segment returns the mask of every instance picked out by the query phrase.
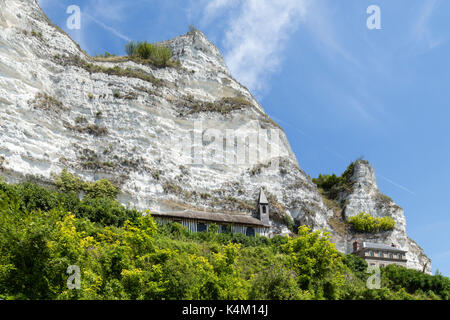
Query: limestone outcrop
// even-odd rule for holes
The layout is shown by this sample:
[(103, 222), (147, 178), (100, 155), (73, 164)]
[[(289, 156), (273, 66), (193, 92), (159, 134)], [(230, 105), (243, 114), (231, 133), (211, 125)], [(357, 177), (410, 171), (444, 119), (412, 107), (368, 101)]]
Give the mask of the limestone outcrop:
[[(340, 251), (347, 251), (348, 245), (357, 235), (339, 235), (329, 223), (334, 214), (324, 203), (315, 185), (301, 168), (281, 127), (266, 115), (263, 108), (246, 88), (236, 81), (229, 72), (219, 50), (198, 30), (159, 44), (171, 47), (176, 62), (172, 66), (161, 68), (124, 58), (96, 59), (89, 56), (59, 28), (52, 24), (34, 0), (0, 0), (0, 174), (11, 183), (31, 179), (51, 185), (53, 175), (65, 168), (88, 181), (108, 178), (120, 187), (119, 201), (139, 209), (162, 210), (192, 209), (237, 214), (252, 214), (256, 209), (256, 200), (261, 187), (265, 188), (271, 207), (272, 234), (288, 233), (289, 221), (331, 231)], [(373, 169), (362, 161), (354, 167), (355, 189), (347, 196), (346, 217), (365, 211), (377, 216), (391, 215), (397, 222), (396, 230), (388, 234), (375, 235), (375, 240), (393, 242), (409, 249), (410, 267), (420, 268), (428, 260), (421, 248), (406, 236), (406, 220), (402, 209), (379, 193)]]

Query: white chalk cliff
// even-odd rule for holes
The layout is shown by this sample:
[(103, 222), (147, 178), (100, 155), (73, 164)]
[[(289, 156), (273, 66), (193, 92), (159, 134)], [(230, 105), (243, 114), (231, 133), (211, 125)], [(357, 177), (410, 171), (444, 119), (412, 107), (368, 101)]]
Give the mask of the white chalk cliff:
[(357, 160), (354, 164), (353, 174), (350, 180), (353, 184), (351, 192), (342, 195), (345, 206), (343, 213), (346, 218), (357, 215), (362, 212), (369, 213), (371, 216), (380, 218), (385, 216), (393, 218), (396, 222), (394, 230), (375, 234), (360, 234), (352, 232), (345, 233), (344, 237), (345, 241), (340, 241), (344, 246), (340, 247), (342, 251), (349, 252), (352, 250), (351, 244), (356, 240), (360, 241), (377, 242), (388, 244), (392, 243), (401, 248), (408, 250), (407, 255), (407, 263), (408, 267), (420, 270), (424, 270), (429, 273), (431, 272), (431, 260), (425, 255), (423, 251), (416, 242), (409, 238), (406, 232), (406, 220), (404, 210), (400, 207), (390, 198), (379, 191), (374, 170), (368, 161), (361, 160)]
[[(379, 242), (393, 242), (408, 251), (408, 265), (413, 268), (431, 270), (431, 263), (422, 249), (406, 235), (406, 220), (402, 209), (379, 193), (372, 166), (365, 162), (356, 162), (354, 171), (355, 187), (346, 197), (345, 216), (351, 216), (364, 211), (376, 216), (392, 216), (397, 223), (394, 231), (370, 236), (341, 233), (333, 229), (331, 221), (336, 214), (324, 204), (316, 186), (299, 166), (282, 129), (268, 117), (249, 91), (231, 76), (218, 49), (198, 30), (162, 43), (171, 48), (178, 65), (162, 68), (142, 64), (126, 59), (100, 61), (85, 54), (71, 38), (52, 24), (34, 0), (0, 0), (0, 175), (12, 182), (31, 179), (51, 185), (52, 173), (59, 173), (65, 168), (89, 181), (108, 178), (120, 186), (119, 200), (124, 204), (151, 210), (193, 209), (238, 214), (252, 214), (260, 187), (264, 187), (271, 203), (272, 233), (287, 233), (286, 216), (291, 217), (296, 225), (307, 224), (314, 228), (330, 230), (339, 250), (347, 253), (354, 238), (367, 238)], [(251, 149), (239, 158), (239, 141), (227, 139), (229, 133), (248, 138), (249, 146), (254, 136), (265, 149)], [(268, 149), (264, 143), (273, 144)]]

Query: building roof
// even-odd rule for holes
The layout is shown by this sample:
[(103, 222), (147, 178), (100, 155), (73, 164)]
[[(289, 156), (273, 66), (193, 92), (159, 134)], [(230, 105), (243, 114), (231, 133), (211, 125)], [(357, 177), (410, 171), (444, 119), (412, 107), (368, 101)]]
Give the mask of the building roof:
[(400, 249), (396, 247), (393, 247), (390, 245), (380, 243), (364, 242), (363, 241), (361, 248), (362, 249), (379, 249), (391, 251), (396, 252), (407, 252), (404, 250)]
[(258, 203), (261, 204), (269, 204), (269, 203), (263, 190), (262, 188), (260, 191), (260, 194)]
[(248, 215), (217, 213), (212, 212), (194, 211), (187, 210), (185, 211), (161, 212), (152, 212), (151, 215), (155, 217), (168, 218), (175, 218), (208, 221), (220, 223), (235, 224), (248, 225), (258, 227), (270, 227), (265, 225), (259, 220), (253, 217)]

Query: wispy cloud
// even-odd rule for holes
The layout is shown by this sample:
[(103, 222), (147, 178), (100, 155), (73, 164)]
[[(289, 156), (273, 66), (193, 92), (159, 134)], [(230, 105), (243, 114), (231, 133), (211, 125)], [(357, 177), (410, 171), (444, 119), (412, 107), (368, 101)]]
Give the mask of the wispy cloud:
[(252, 90), (260, 91), (265, 88), (268, 75), (279, 70), (282, 60), (283, 52), (287, 41), (292, 33), (296, 31), (307, 10), (307, 0), (280, 0), (276, 1), (266, 0), (214, 0), (208, 4), (204, 10), (204, 17), (203, 21), (207, 24), (212, 22), (216, 18), (226, 16), (228, 28), (223, 41), (225, 52), (224, 56), (231, 73), (240, 81)]
[(110, 26), (107, 25), (101, 21), (95, 18), (89, 14), (85, 12), (83, 12), (83, 17), (86, 18), (87, 18), (101, 27), (107, 31), (120, 38), (126, 41), (131, 41), (131, 39), (114, 28)]
[(391, 184), (398, 188), (399, 188), (413, 195), (415, 195), (415, 193), (409, 189), (402, 185), (387, 178), (381, 175), (377, 175), (381, 178)]
[[(94, 23), (113, 35), (126, 41), (130, 41), (131, 39), (113, 27), (104, 22), (106, 20), (120, 20), (124, 17), (123, 13), (126, 6), (132, 5), (132, 3), (101, 0), (97, 0), (90, 3), (85, 7), (80, 7), (81, 11), (81, 30), (68, 30), (69, 34), (73, 37), (75, 41), (79, 43), (81, 47), (88, 51), (89, 51), (85, 38), (89, 39), (88, 33), (90, 32), (89, 23)], [(44, 9), (55, 5), (61, 8), (62, 12), (66, 13), (67, 6), (55, 0), (38, 0), (39, 5)]]
[(440, 2), (439, 0), (429, 0), (424, 2), (424, 4), (420, 8), (418, 17), (414, 21), (414, 23), (411, 30), (412, 30), (410, 42), (415, 46), (426, 50), (430, 50), (436, 48), (444, 42), (444, 38), (436, 36), (430, 26), (430, 22), (433, 15), (436, 11), (439, 6)]
[(318, 44), (318, 48), (321, 54), (334, 61), (337, 58), (343, 58), (354, 67), (361, 68), (361, 64), (345, 46), (344, 46), (338, 30), (341, 23), (334, 18), (335, 14), (331, 12), (329, 3), (316, 0), (309, 7), (308, 13), (305, 20), (305, 25), (308, 31)]
[(143, 1), (133, 1), (101, 0), (94, 0), (89, 2), (87, 6), (83, 7), (83, 18), (88, 20), (96, 24), (108, 32), (126, 41), (132, 40), (113, 26), (115, 23), (120, 22), (127, 18), (126, 12), (128, 7), (137, 5)]
[(224, 12), (220, 12), (224, 9), (228, 9), (236, 7), (240, 5), (241, 4), (241, 0), (215, 0), (210, 2), (209, 2), (204, 9), (203, 24), (207, 24), (208, 23), (219, 14)]
[(90, 16), (94, 16), (100, 20), (119, 21), (123, 21), (127, 17), (126, 13), (127, 11), (126, 9), (131, 6), (136, 4), (137, 1), (109, 0), (90, 0), (87, 6), (85, 6), (83, 11), (86, 13), (89, 12)]
[[(318, 141), (316, 140), (318, 139), (313, 136), (308, 134), (299, 128), (298, 126), (277, 118), (275, 116), (269, 115), (273, 120), (278, 121), (276, 122), (292, 129), (306, 138), (312, 141)], [(322, 146), (323, 149), (337, 158), (338, 158), (345, 161), (349, 160), (343, 155), (335, 151), (330, 147), (326, 146)]]
[(347, 98), (348, 102), (348, 106), (353, 110), (359, 114), (359, 115), (367, 120), (372, 121), (375, 119), (368, 110), (368, 108), (364, 106), (364, 104), (353, 96), (349, 95)]

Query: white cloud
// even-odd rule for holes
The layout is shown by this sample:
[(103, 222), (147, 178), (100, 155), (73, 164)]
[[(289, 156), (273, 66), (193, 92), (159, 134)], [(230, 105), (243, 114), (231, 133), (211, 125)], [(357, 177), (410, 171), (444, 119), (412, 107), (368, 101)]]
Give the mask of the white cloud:
[(126, 10), (133, 6), (139, 5), (142, 1), (137, 1), (107, 0), (93, 0), (88, 3), (83, 9), (83, 16), (91, 21), (95, 23), (107, 31), (120, 38), (126, 41), (130, 41), (130, 38), (120, 32), (117, 28), (113, 27), (114, 24), (121, 23), (127, 18)]
[(105, 24), (97, 19), (90, 15), (85, 12), (83, 12), (83, 17), (86, 17), (92, 21), (100, 26), (107, 31), (122, 39), (126, 41), (131, 41), (131, 39), (114, 28)]
[(436, 0), (430, 0), (426, 1), (420, 9), (420, 12), (415, 24), (412, 29), (412, 41), (417, 44), (421, 44), (425, 46), (429, 50), (433, 49), (443, 43), (444, 39), (442, 38), (438, 38), (434, 35), (430, 26), (430, 21), (438, 6), (440, 2)]
[[(136, 5), (142, 1), (131, 3), (120, 1), (95, 0), (82, 7), (81, 20), (81, 30), (67, 30), (74, 40), (86, 51), (90, 51), (85, 40), (85, 39), (89, 39), (90, 31), (89, 23), (94, 23), (98, 25), (108, 32), (126, 41), (130, 41), (131, 39), (110, 25), (102, 21), (113, 20), (121, 20), (125, 17), (124, 13), (126, 8), (132, 5)], [(56, 5), (68, 16), (70, 16), (66, 12), (66, 8), (67, 6), (59, 2), (55, 2), (55, 0), (38, 0), (39, 5), (44, 9)], [(66, 28), (65, 24), (62, 28)]]
[(203, 23), (207, 23), (211, 21), (211, 19), (215, 17), (219, 14), (221, 9), (229, 9), (237, 6), (241, 4), (241, 0), (215, 0), (210, 2), (206, 5), (206, 6), (204, 10), (204, 19)]
[(402, 185), (387, 178), (383, 176), (379, 175), (379, 177), (380, 177), (384, 180), (397, 187), (398, 188), (399, 188), (413, 195), (415, 195), (415, 193), (409, 189)]
[(330, 4), (325, 1), (317, 0), (309, 6), (308, 15), (305, 20), (305, 25), (315, 41), (319, 44), (318, 48), (322, 54), (333, 61), (337, 58), (343, 58), (353, 66), (359, 68), (361, 68), (359, 61), (353, 57), (352, 53), (345, 46), (343, 41), (345, 33), (340, 29), (341, 23), (336, 19), (334, 10), (330, 8)]
[(136, 5), (135, 1), (109, 0), (92, 0), (88, 2), (87, 6), (85, 6), (83, 11), (88, 14), (102, 20), (117, 21), (123, 21), (126, 17), (127, 8), (133, 5)]
[(224, 57), (231, 72), (237, 79), (252, 90), (262, 91), (268, 76), (279, 69), (286, 42), (291, 34), (295, 32), (306, 12), (308, 0), (214, 0), (207, 5), (204, 11), (204, 22), (211, 23), (213, 19), (222, 15), (227, 15), (228, 26), (223, 43), (225, 50)]

